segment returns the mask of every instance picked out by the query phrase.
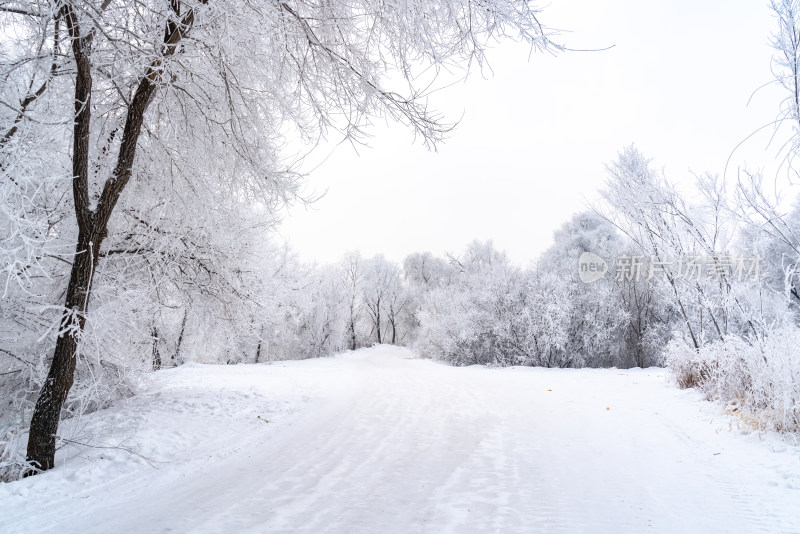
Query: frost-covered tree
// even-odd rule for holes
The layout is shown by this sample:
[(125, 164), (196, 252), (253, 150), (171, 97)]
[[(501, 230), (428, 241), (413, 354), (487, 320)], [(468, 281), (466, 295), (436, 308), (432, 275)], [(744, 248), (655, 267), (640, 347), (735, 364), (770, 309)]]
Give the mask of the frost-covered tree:
[(422, 253), (413, 253), (407, 256), (403, 262), (403, 271), (405, 279), (410, 287), (417, 287), (425, 290), (429, 290), (446, 285), (449, 283), (452, 270), (446, 261), (433, 255), (429, 252)]
[[(765, 196), (756, 177), (738, 183), (734, 196), (728, 194), (723, 182), (707, 175), (698, 177), (695, 202), (691, 205), (662, 174), (650, 168), (650, 162), (634, 149), (629, 148), (609, 167), (610, 179), (604, 195), (614, 211), (607, 215), (628, 237), (647, 265), (648, 298), (654, 296), (664, 323), (668, 325), (670, 315), (680, 317), (684, 333), (674, 332), (669, 338), (663, 328), (658, 331), (665, 347), (664, 359), (681, 387), (700, 387), (711, 398), (730, 403), (734, 410), (744, 410), (752, 421), (764, 427), (783, 430), (799, 428), (800, 398), (797, 394), (798, 358), (789, 341), (797, 338), (797, 317), (791, 293), (795, 270), (793, 234), (796, 224), (790, 215)], [(765, 267), (767, 276), (760, 275)]]
[(382, 255), (378, 255), (363, 262), (364, 272), (364, 279), (362, 287), (362, 296), (364, 308), (370, 320), (370, 332), (368, 337), (374, 337), (378, 344), (385, 342), (385, 335), (384, 330), (389, 312), (390, 300), (395, 292), (394, 287), (399, 281), (399, 269), (397, 265), (389, 261)]
[[(608, 166), (609, 177), (603, 195), (614, 211), (606, 216), (629, 238), (641, 260), (642, 269), (649, 269), (651, 265), (671, 266), (659, 271), (658, 276), (665, 281), (663, 298), (672, 300), (682, 316), (687, 333), (695, 347), (699, 347), (713, 328), (716, 338), (722, 337), (721, 323), (703, 285), (692, 277), (682, 277), (672, 262), (693, 257), (699, 257), (705, 250), (701, 243), (707, 234), (702, 221), (693, 217), (683, 197), (662, 173), (652, 168), (651, 161), (633, 146), (624, 149), (615, 161)], [(705, 316), (693, 313), (694, 310), (705, 312)]]
[(427, 294), (449, 284), (451, 276), (454, 272), (446, 260), (435, 256), (429, 252), (413, 253), (404, 258), (402, 269), (406, 288), (406, 304), (404, 318), (404, 327), (408, 335), (408, 339), (412, 342), (417, 339), (421, 325), (419, 314)]
[(340, 265), (343, 286), (347, 309), (347, 336), (350, 350), (356, 350), (359, 345), (358, 326), (362, 319), (364, 302), (362, 298), (364, 278), (363, 261), (359, 253), (355, 252), (351, 252), (346, 254)]
[(296, 359), (313, 358), (331, 355), (347, 347), (347, 330), (346, 287), (342, 284), (341, 273), (337, 268), (330, 266), (308, 268), (302, 277), (298, 277), (296, 290), (291, 293), (283, 304), (291, 318), (289, 321), (279, 322), (274, 326), (278, 330), (283, 329), (283, 346), (272, 348), (272, 353), (286, 359)]
[[(51, 365), (31, 421), (28, 459), (41, 470), (52, 468), (59, 415), (73, 383), (76, 364), (106, 240), (118, 230), (121, 205), (139, 209), (130, 186), (134, 183), (168, 183), (176, 189), (206, 188), (221, 199), (263, 204), (266, 211), (294, 197), (298, 178), (279, 157), (282, 136), (291, 133), (312, 141), (335, 130), (356, 137), (372, 116), (389, 116), (408, 125), (427, 142), (436, 143), (450, 128), (426, 108), (423, 87), (429, 87), (430, 73), (460, 65), (483, 64), (485, 48), (494, 39), (507, 36), (523, 39), (536, 48), (551, 46), (533, 6), (526, 1), (502, 0), (479, 3), (457, 0), (429, 2), (296, 2), (256, 3), (238, 0), (211, 2), (203, 0), (127, 3), (111, 0), (96, 4), (73, 0), (55, 0), (43, 3), (23, 2), (5, 5), (0, 12), (13, 44), (4, 48), (2, 63), (3, 133), (4, 169), (28, 157), (19, 153), (52, 137), (61, 162), (69, 161), (66, 172), (45, 162), (44, 169), (25, 163), (35, 173), (34, 188), (49, 175), (67, 176), (71, 185), (74, 251)], [(34, 213), (19, 227), (36, 234), (41, 228)], [(195, 216), (202, 219), (217, 205), (195, 205)], [(20, 198), (32, 198), (30, 189)]]
[(434, 285), (425, 295), (419, 313), (421, 326), (418, 336), (417, 346), (423, 354), (459, 365), (494, 363), (505, 363), (513, 356), (502, 348), (503, 336), (497, 333), (503, 327), (502, 320), (510, 320), (512, 313), (509, 307), (515, 300), (513, 293), (517, 272), (509, 264), (505, 255), (496, 250), (491, 242), (482, 243), (475, 240), (460, 257), (450, 256), (450, 273), (447, 284), (438, 287)]
[[(614, 227), (594, 212), (584, 212), (576, 215), (554, 233), (554, 243), (542, 256), (537, 264), (538, 272), (546, 272), (559, 277), (569, 295), (564, 298), (563, 305), (570, 318), (564, 349), (565, 359), (572, 359), (572, 365), (607, 366), (629, 366), (624, 350), (624, 336), (625, 310), (616, 287), (613, 267), (623, 246), (623, 241)], [(581, 255), (588, 252), (600, 256), (613, 268), (602, 278), (589, 284), (584, 283), (579, 279), (578, 264)]]
[(385, 301), (386, 311), (386, 334), (385, 338), (392, 344), (399, 344), (406, 336), (406, 332), (403, 332), (403, 325), (406, 321), (404, 320), (408, 305), (409, 295), (399, 268), (394, 270), (389, 285)]
[(570, 356), (563, 360), (564, 353), (560, 351), (566, 343), (569, 303), (562, 278), (549, 274), (540, 276), (536, 273), (522, 271), (510, 264), (506, 256), (495, 249), (491, 242), (473, 242), (461, 256), (450, 256), (451, 273), (441, 279), (448, 281), (439, 287), (435, 286), (425, 294), (418, 313), (420, 324), (416, 345), (423, 354), (459, 365), (475, 364), (565, 366), (575, 364)]
[(777, 30), (772, 34), (771, 44), (775, 52), (772, 61), (772, 71), (775, 75), (776, 80), (782, 87), (786, 96), (782, 103), (778, 118), (778, 122), (788, 122), (794, 133), (791, 140), (788, 158), (791, 163), (800, 148), (800, 3), (796, 0), (771, 0), (770, 8), (777, 21)]

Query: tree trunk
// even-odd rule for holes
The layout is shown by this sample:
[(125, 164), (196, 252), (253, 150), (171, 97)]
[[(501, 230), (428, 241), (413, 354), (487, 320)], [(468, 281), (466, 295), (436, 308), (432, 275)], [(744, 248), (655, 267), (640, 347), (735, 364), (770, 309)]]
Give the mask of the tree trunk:
[(676, 285), (672, 277), (668, 277), (668, 281), (669, 281), (671, 285), (677, 301), (682, 316), (684, 320), (691, 337), (694, 346), (697, 351), (700, 348), (689, 318), (682, 301), (678, 293)]
[(389, 317), (392, 330), (392, 334), (391, 343), (393, 346), (396, 342), (396, 326), (395, 313), (393, 307), (394, 306), (390, 304), (390, 317)]
[(255, 359), (254, 363), (259, 363), (262, 350), (263, 341), (264, 333), (264, 328), (263, 323), (259, 331), (259, 335), (256, 353), (255, 355)]
[(257, 346), (254, 363), (258, 364), (260, 359), (262, 345), (262, 341), (263, 340), (259, 339)]
[(382, 343), (381, 330), (380, 301), (379, 299), (376, 308), (376, 327), (378, 345)]
[(162, 363), (160, 353), (158, 347), (159, 336), (157, 327), (153, 326), (151, 329), (152, 345), (152, 365), (154, 371), (160, 370)]
[[(65, 301), (65, 310), (50, 369), (37, 401), (31, 421), (26, 459), (41, 471), (51, 469), (54, 464), (55, 442), (61, 410), (73, 384), (78, 347), (85, 323), (85, 313), (88, 307), (92, 278), (101, 243), (107, 234), (107, 226), (116, 205), (132, 174), (132, 170), (145, 113), (156, 90), (164, 58), (175, 53), (181, 40), (188, 32), (194, 21), (194, 9), (181, 14), (178, 2), (171, 5), (180, 22), (170, 20), (166, 23), (164, 43), (160, 57), (153, 59), (137, 86), (129, 104), (116, 164), (111, 175), (105, 182), (95, 208), (91, 207), (89, 200), (89, 160), (93, 78), (91, 59), (91, 49), (94, 32), (80, 28), (80, 19), (69, 2), (60, 5), (61, 15), (67, 24), (76, 68), (75, 81), (72, 169), (72, 187), (74, 207), (79, 230), (78, 241)], [(25, 476), (37, 473), (31, 470)]]
[(31, 421), (27, 450), (27, 460), (41, 470), (49, 470), (54, 466), (55, 443), (61, 411), (73, 384), (79, 340), (85, 325), (85, 313), (87, 308), (95, 261), (102, 237), (96, 236), (94, 242), (81, 231), (72, 268), (65, 303), (65, 310), (61, 324), (62, 333), (57, 339), (52, 362), (47, 378), (40, 392)]
[(182, 321), (178, 339), (175, 353), (173, 357), (173, 360), (176, 365), (180, 364), (180, 352), (182, 344), (184, 337), (185, 328), (187, 320), (188, 313), (188, 309), (186, 309)]

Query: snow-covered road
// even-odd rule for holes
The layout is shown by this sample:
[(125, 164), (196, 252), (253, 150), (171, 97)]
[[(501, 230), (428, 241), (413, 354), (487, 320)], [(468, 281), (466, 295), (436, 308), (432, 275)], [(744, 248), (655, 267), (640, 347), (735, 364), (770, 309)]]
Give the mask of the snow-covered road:
[(0, 487), (0, 532), (373, 532), (377, 533), (446, 532), (631, 532), (800, 532), (800, 451), (775, 438), (741, 430), (714, 405), (700, 401), (696, 392), (675, 390), (661, 370), (581, 370), (454, 368), (415, 358), (408, 350), (382, 347), (322, 360), (251, 366), (189, 366), (160, 373), (150, 391), (79, 422), (69, 423), (71, 440), (111, 446), (120, 445), (149, 459), (115, 448), (71, 447), (63, 452), (69, 461), (49, 473)]

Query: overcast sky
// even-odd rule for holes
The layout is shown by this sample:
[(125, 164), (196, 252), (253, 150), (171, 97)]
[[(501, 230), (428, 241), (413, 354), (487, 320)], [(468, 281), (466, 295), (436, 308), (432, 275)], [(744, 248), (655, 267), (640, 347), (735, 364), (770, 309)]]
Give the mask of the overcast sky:
[(771, 80), (769, 38), (776, 24), (765, 1), (627, 0), (553, 0), (540, 17), (549, 26), (569, 30), (560, 40), (573, 49), (614, 48), (601, 52), (570, 52), (553, 57), (537, 53), (529, 57), (528, 48), (511, 42), (494, 48), (488, 56), (494, 72), (486, 80), (476, 72), (467, 81), (438, 94), (432, 104), (452, 120), (462, 119), (458, 127), (436, 153), (427, 150), (401, 125), (375, 126), (369, 147), (360, 147), (357, 153), (348, 145), (316, 153), (328, 158), (309, 175), (308, 190), (328, 193), (310, 208), (293, 208), (280, 232), (302, 259), (322, 263), (338, 261), (347, 250), (359, 249), (366, 256), (382, 253), (397, 261), (414, 251), (459, 252), (473, 239), (491, 239), (519, 265), (526, 265), (551, 244), (553, 231), (597, 197), (605, 179), (604, 167), (622, 147), (634, 143), (666, 170), (667, 175), (690, 190), (691, 172), (722, 174), (729, 156), (734, 153), (726, 177), (735, 179), (738, 166), (774, 173), (774, 162), (784, 136), (769, 144), (772, 129), (765, 129), (734, 152), (734, 148), (756, 129), (774, 120), (783, 95), (774, 84), (755, 92)]

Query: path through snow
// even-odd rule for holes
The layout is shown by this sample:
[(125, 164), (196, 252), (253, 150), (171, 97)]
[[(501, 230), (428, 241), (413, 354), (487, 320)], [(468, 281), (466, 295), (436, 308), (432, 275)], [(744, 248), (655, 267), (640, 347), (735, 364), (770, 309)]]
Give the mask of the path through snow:
[(444, 532), (632, 532), (800, 532), (800, 451), (776, 439), (736, 429), (732, 419), (691, 391), (679, 391), (668, 383), (662, 370), (582, 370), (455, 368), (417, 359), (407, 350), (381, 347), (321, 360), (260, 365), (216, 366), (192, 365), (159, 373), (149, 392), (64, 427), (74, 441), (123, 446), (157, 462), (153, 464), (122, 450), (71, 446), (60, 454), (62, 465), (43, 475), (0, 487), (0, 532), (373, 532), (377, 533)]

